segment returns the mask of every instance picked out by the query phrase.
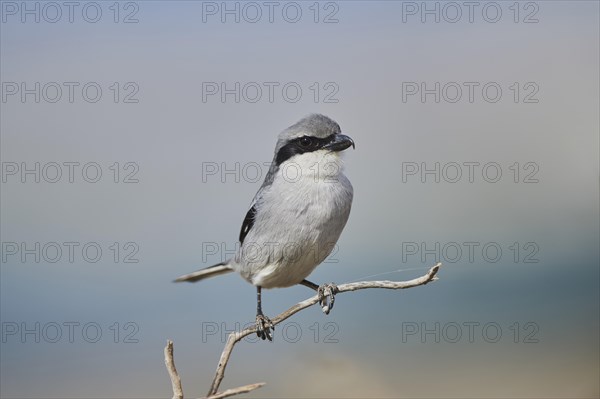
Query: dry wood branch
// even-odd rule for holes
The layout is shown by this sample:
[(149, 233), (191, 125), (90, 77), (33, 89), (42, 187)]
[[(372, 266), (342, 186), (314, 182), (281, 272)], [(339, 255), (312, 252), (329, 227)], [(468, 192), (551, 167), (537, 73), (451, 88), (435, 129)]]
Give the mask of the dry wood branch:
[(251, 384), (236, 388), (227, 390), (221, 393), (218, 393), (209, 397), (204, 399), (220, 399), (236, 395), (238, 394), (247, 393), (259, 388), (265, 385), (263, 381), (262, 383)]
[(173, 393), (173, 399), (182, 399), (184, 397), (180, 378), (175, 367), (173, 353), (173, 342), (169, 339), (166, 346), (164, 350), (165, 360), (166, 367), (168, 371), (171, 380)]
[[(173, 399), (183, 399), (183, 392), (180, 378), (175, 367), (173, 351), (173, 342), (168, 339), (167, 345), (164, 349), (165, 363), (171, 380), (173, 393)], [(221, 392), (204, 399), (221, 399), (236, 395), (250, 392), (265, 385), (265, 383), (255, 383), (227, 390), (222, 393)]]
[[(370, 288), (393, 289), (405, 289), (424, 285), (437, 279), (436, 275), (441, 267), (441, 263), (437, 263), (423, 276), (407, 281), (402, 282), (386, 281), (368, 281), (349, 283), (337, 286), (337, 293), (347, 292)], [(233, 332), (229, 334), (225, 347), (221, 355), (217, 368), (215, 376), (208, 394), (208, 398), (220, 398), (225, 396), (217, 396), (225, 394), (229, 390), (217, 395), (218, 389), (224, 377), (225, 369), (227, 365), (235, 344), (245, 337), (256, 332), (256, 327), (251, 327), (238, 332)], [(276, 325), (282, 322), (298, 312), (319, 302), (318, 294), (293, 306), (284, 312), (270, 320)], [(254, 384), (261, 386), (264, 384)]]

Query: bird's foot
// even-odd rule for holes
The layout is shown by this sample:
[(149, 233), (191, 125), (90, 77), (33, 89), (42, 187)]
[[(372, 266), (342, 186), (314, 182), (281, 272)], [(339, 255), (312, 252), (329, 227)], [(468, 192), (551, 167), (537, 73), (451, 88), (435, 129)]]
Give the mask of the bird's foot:
[(318, 287), (318, 294), (319, 304), (321, 305), (322, 309), (325, 314), (329, 314), (334, 305), (335, 299), (335, 295), (338, 291), (338, 287), (333, 283), (327, 283)]
[(274, 324), (272, 323), (270, 319), (262, 314), (257, 314), (256, 319), (256, 330), (257, 336), (263, 340), (267, 339), (272, 342), (273, 337), (272, 332), (275, 328)]

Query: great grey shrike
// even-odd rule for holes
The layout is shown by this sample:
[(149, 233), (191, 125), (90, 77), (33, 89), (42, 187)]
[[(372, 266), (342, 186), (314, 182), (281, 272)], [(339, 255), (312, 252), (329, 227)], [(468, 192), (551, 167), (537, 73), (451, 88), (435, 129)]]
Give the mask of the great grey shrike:
[(263, 314), (261, 304), (261, 288), (287, 287), (302, 284), (317, 291), (322, 309), (327, 315), (333, 306), (337, 287), (333, 284), (317, 285), (305, 279), (331, 253), (349, 217), (353, 196), (353, 186), (343, 173), (340, 152), (355, 144), (351, 138), (342, 134), (339, 125), (331, 119), (321, 114), (312, 114), (279, 133), (273, 161), (262, 185), (256, 194), (244, 219), (239, 236), (240, 246), (233, 257), (223, 262), (180, 277), (176, 281), (194, 282), (207, 278), (235, 271), (257, 288), (257, 314), (256, 318), (257, 334), (260, 338), (272, 340), (273, 323)]

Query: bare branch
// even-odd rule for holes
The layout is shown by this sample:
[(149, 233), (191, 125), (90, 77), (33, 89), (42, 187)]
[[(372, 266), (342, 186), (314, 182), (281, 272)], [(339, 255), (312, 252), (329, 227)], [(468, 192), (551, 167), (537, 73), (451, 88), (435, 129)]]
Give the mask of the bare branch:
[[(424, 285), (437, 279), (436, 275), (442, 264), (438, 262), (423, 276), (407, 281), (402, 282), (386, 281), (366, 281), (343, 284), (338, 286), (337, 293), (347, 292), (370, 288), (393, 289), (405, 289)], [(239, 332), (233, 332), (229, 334), (225, 347), (221, 355), (214, 379), (208, 394), (209, 399), (217, 394), (218, 389), (224, 377), (225, 369), (227, 365), (235, 344), (245, 337), (256, 332), (256, 327), (250, 327)], [(309, 307), (319, 302), (318, 294), (293, 306), (284, 312), (271, 319), (273, 325), (277, 325), (300, 311)]]
[(204, 399), (220, 399), (232, 396), (239, 394), (247, 393), (259, 388), (265, 385), (265, 382), (251, 384), (236, 388), (227, 390), (221, 393), (219, 393)]
[(164, 350), (165, 362), (171, 381), (173, 393), (173, 399), (182, 399), (184, 397), (180, 378), (175, 367), (173, 353), (173, 342), (169, 339)]

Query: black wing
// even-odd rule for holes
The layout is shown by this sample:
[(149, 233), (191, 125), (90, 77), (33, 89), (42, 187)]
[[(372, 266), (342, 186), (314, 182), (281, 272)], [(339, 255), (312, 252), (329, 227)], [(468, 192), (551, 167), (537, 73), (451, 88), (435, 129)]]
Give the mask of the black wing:
[(256, 211), (255, 205), (253, 205), (246, 215), (242, 225), (239, 237), (240, 244), (242, 244), (246, 236), (252, 227), (254, 223), (255, 219)]

